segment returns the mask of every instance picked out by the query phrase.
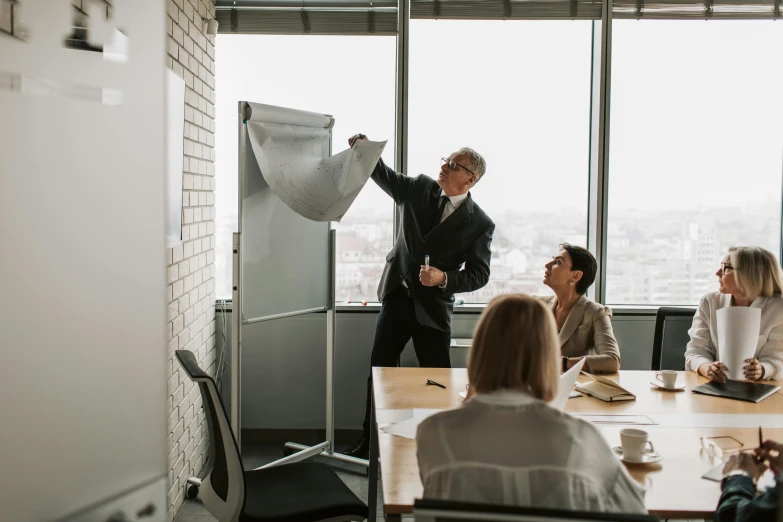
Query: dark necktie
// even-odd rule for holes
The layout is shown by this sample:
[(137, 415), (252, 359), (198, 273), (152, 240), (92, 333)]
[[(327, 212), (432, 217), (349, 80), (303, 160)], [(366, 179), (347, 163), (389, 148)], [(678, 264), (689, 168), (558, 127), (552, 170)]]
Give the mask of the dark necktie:
[(440, 200), (438, 208), (432, 225), (431, 230), (435, 228), (441, 222), (445, 207), (449, 200), (449, 198), (445, 195), (440, 196)]

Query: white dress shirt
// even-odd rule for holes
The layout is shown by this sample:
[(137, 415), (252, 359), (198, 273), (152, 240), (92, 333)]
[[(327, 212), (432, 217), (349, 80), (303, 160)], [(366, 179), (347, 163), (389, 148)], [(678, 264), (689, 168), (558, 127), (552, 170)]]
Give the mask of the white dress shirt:
[[(718, 360), (719, 348), (716, 310), (731, 306), (731, 295), (714, 292), (705, 295), (701, 300), (698, 310), (694, 316), (692, 326), (688, 333), (691, 339), (685, 349), (686, 369), (696, 372), (701, 364)], [(758, 297), (749, 306), (761, 309), (760, 331), (755, 355), (764, 369), (764, 380), (783, 379), (783, 298), (777, 296), (773, 297)]]
[[(445, 206), (443, 212), (440, 222), (441, 224), (449, 216), (454, 213), (459, 206), (467, 199), (468, 196), (466, 192), (465, 194), (454, 196), (448, 196), (449, 200)], [(441, 190), (441, 197), (445, 194)]]
[(629, 474), (613, 453), (603, 436), (592, 424), (564, 413), (525, 393), (512, 391), (502, 391), (492, 394), (475, 396), (456, 409), (440, 412), (426, 419), (419, 425), (416, 438), (418, 462), (425, 498), (521, 506), (605, 512), (646, 513), (643, 488)]

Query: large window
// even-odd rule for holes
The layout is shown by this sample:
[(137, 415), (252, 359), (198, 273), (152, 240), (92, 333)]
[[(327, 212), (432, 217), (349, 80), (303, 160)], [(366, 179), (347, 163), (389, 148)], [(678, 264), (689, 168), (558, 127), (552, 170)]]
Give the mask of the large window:
[[(390, 165), (394, 165), (395, 69), (396, 38), (387, 36), (257, 36), (219, 35), (216, 46), (218, 74), (216, 93), (216, 166), (216, 293), (218, 298), (231, 296), (231, 237), (237, 226), (237, 102), (243, 100), (331, 114), (336, 118), (333, 134), (333, 153), (344, 150), (351, 135), (361, 132), (376, 140), (389, 140), (382, 157)], [(392, 243), (393, 202), (370, 180), (338, 227), (337, 299), (343, 301), (376, 300), (376, 289), (385, 260)]]
[(781, 176), (783, 172), (783, 62), (779, 54), (783, 46), (783, 30), (778, 23), (767, 21), (648, 21), (616, 20), (613, 24), (611, 99), (607, 302), (611, 304), (695, 304), (705, 292), (717, 290), (714, 272), (730, 245), (759, 245), (779, 254), (781, 225)]
[(556, 254), (561, 241), (585, 246), (588, 192), (591, 55), (592, 22), (588, 21), (478, 21), (410, 20), (409, 133), (409, 175), (426, 174), (437, 178), (440, 158), (466, 145), (484, 155), (489, 169), (472, 192), (475, 201), (496, 223), (489, 285), (475, 292), (457, 295), (459, 301), (482, 303), (499, 294), (518, 291), (542, 295), (552, 292), (542, 284), (544, 264)]

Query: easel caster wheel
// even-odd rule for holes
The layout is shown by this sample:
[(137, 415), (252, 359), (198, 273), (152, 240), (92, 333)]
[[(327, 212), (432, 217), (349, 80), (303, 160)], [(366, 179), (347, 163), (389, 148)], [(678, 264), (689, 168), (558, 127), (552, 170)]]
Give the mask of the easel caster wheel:
[(199, 491), (199, 487), (195, 485), (189, 485), (187, 488), (186, 492), (188, 500), (189, 499), (195, 499), (198, 495)]

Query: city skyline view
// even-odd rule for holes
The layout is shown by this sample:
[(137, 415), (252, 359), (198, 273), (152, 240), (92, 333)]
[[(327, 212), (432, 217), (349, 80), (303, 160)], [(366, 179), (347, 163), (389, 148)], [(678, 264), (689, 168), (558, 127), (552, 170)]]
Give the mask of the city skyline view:
[[(783, 108), (774, 101), (783, 90), (783, 68), (772, 49), (783, 48), (783, 29), (768, 21), (614, 21), (610, 129), (606, 304), (694, 305), (705, 292), (716, 289), (714, 272), (729, 245), (758, 245), (779, 255), (783, 166)], [(487, 158), (488, 173), (472, 191), (474, 199), (496, 223), (490, 281), (484, 289), (456, 296), (457, 302), (482, 303), (505, 292), (551, 293), (541, 282), (543, 267), (563, 241), (585, 246), (587, 230), (592, 23), (588, 21), (505, 21), (411, 20), (408, 127), (408, 174), (437, 176), (440, 158), (463, 146), (471, 146)], [(245, 100), (334, 114), (333, 154), (347, 148), (347, 138), (359, 131), (376, 140), (390, 139), (382, 158), (394, 165), (395, 37), (380, 36), (255, 36), (219, 35), (216, 118), (217, 296), (230, 297), (230, 270), (224, 252), (230, 252), (231, 232), (236, 231), (236, 102)], [(375, 301), (378, 281), (392, 243), (393, 202), (370, 180), (338, 228), (338, 301)], [(514, 59), (491, 63), (483, 58), (498, 48), (513, 50)], [(267, 78), (266, 71), (282, 70), (289, 63), (301, 64), (284, 77)], [(262, 55), (261, 67), (248, 67), (249, 58)], [(335, 60), (314, 59), (315, 48)], [(462, 36), (440, 45), (454, 33)], [(272, 47), (286, 52), (264, 52)]]

